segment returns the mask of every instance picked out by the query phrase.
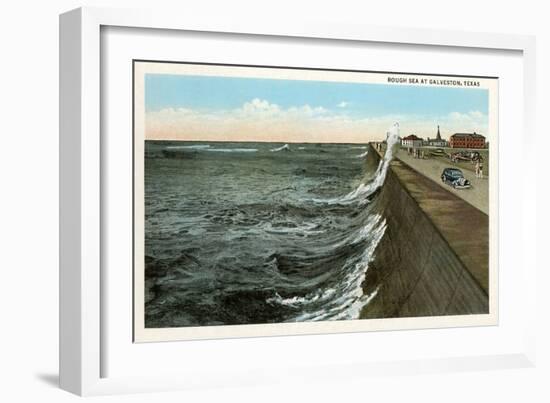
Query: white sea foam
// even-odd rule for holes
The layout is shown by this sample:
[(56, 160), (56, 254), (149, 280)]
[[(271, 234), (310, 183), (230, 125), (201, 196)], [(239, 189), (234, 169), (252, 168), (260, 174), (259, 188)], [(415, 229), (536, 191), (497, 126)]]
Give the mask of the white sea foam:
[(224, 152), (228, 153), (237, 152), (257, 152), (258, 150), (259, 149), (247, 148), (235, 148), (231, 149), (215, 148), (207, 148), (209, 149), (205, 149), (205, 151), (212, 152)]
[(387, 133), (387, 147), (384, 156), (380, 162), (373, 179), (367, 183), (362, 183), (353, 191), (342, 197), (329, 200), (327, 201), (331, 204), (350, 204), (358, 201), (361, 202), (365, 202), (367, 197), (384, 184), (386, 174), (398, 144), (399, 138), (399, 124), (395, 123), (389, 130)]
[(368, 150), (363, 153), (359, 155), (355, 156), (355, 158), (365, 158), (368, 154)]
[(290, 148), (288, 144), (284, 144), (283, 146), (269, 150), (272, 152), (276, 152), (286, 150), (290, 151)]
[(267, 222), (261, 226), (263, 230), (268, 233), (280, 234), (297, 233), (302, 234), (307, 236), (310, 235), (320, 234), (325, 231), (318, 229), (319, 228), (318, 224), (310, 222), (305, 222), (299, 225), (291, 227), (279, 226), (275, 226), (275, 228), (271, 222)]
[(178, 146), (167, 146), (166, 149), (195, 149), (199, 150), (202, 149), (206, 149), (210, 148), (210, 145), (204, 145), (200, 144), (202, 145), (196, 145)]
[(364, 241), (371, 236), (372, 232), (379, 226), (383, 219), (380, 214), (373, 214), (368, 217), (367, 223), (356, 232), (350, 235), (343, 243), (346, 244), (356, 244)]
[[(288, 321), (315, 321), (331, 319), (353, 319), (358, 318), (362, 308), (368, 304), (376, 294), (377, 290), (370, 294), (364, 295), (362, 286), (368, 269), (368, 264), (372, 261), (375, 250), (386, 229), (386, 221), (379, 215), (372, 215), (364, 226), (334, 247), (355, 244), (362, 241), (368, 241), (368, 245), (363, 251), (360, 257), (350, 257), (341, 269), (345, 271), (345, 276), (336, 289), (332, 288), (321, 289), (303, 296), (296, 296), (284, 298), (277, 293), (266, 301), (268, 303), (301, 308), (302, 313)], [(308, 305), (322, 303), (322, 308), (308, 310)]]
[(228, 152), (226, 153), (235, 152), (257, 152), (259, 149), (251, 148), (213, 148), (209, 145), (201, 144), (196, 145), (174, 146), (167, 146), (166, 149), (184, 149), (199, 150), (211, 152)]
[(267, 299), (267, 303), (274, 303), (287, 306), (298, 306), (303, 305), (317, 301), (321, 301), (331, 297), (337, 290), (330, 288), (326, 290), (321, 290), (314, 293), (311, 293), (303, 297), (296, 296), (288, 298), (282, 298), (277, 292), (274, 297)]
[(365, 279), (369, 264), (373, 258), (375, 250), (386, 230), (386, 223), (384, 219), (377, 227), (369, 231), (370, 237), (370, 241), (368, 245), (364, 250), (359, 260), (354, 263), (350, 259), (345, 263), (346, 277), (339, 286), (337, 293), (338, 297), (334, 299), (330, 299), (325, 303), (321, 309), (313, 311), (306, 311), (290, 321), (312, 321), (344, 319), (357, 319), (361, 311), (376, 295), (378, 288), (373, 292), (369, 294), (364, 294), (362, 285)]

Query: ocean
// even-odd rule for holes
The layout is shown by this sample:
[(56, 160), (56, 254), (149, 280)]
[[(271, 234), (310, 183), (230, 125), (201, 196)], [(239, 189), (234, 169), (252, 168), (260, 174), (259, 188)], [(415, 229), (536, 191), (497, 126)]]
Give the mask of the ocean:
[(377, 290), (365, 296), (362, 285), (366, 271), (386, 227), (385, 219), (373, 208), (377, 190), (383, 183), (389, 159), (385, 159), (377, 166), (369, 165), (369, 146), (359, 144), (321, 144), (239, 143), (162, 141), (145, 141), (145, 327), (153, 328), (271, 323), (355, 319)]

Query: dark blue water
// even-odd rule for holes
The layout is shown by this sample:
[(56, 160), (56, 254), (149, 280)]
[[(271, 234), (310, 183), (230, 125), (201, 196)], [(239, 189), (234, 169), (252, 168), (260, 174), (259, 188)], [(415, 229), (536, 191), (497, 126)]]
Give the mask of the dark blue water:
[(145, 162), (145, 267), (146, 288), (145, 319), (146, 327), (171, 327), (348, 319), (356, 318), (371, 296), (363, 294), (361, 285), (377, 244), (385, 229), (385, 222), (372, 208), (373, 191), (380, 185), (380, 170), (369, 168), (367, 145), (332, 144), (221, 143), (146, 141)]

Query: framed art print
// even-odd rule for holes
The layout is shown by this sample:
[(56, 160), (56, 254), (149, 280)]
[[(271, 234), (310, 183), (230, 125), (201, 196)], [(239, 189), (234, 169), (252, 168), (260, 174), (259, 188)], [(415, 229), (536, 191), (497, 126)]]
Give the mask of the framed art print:
[(331, 381), (380, 373), (395, 374), (533, 366), (536, 288), (534, 178), (523, 174), (512, 161), (531, 152), (534, 123), (534, 40), (527, 36), (384, 28), (298, 21), (282, 24), (265, 19), (215, 20), (179, 13), (83, 8), (63, 14), (60, 21), (60, 387), (82, 395), (253, 385), (297, 379)]
[(498, 251), (497, 238), (489, 234), (489, 214), (498, 215), (496, 186), (490, 186), (493, 172), (497, 176), (498, 164), (491, 164), (491, 156), (498, 148), (498, 77), (452, 77), (414, 74), (144, 61), (134, 60), (134, 312), (136, 341), (248, 335), (307, 333), (310, 322), (327, 322), (313, 331), (338, 331), (342, 321), (355, 321), (342, 331), (367, 330), (369, 318), (394, 319), (396, 328), (402, 318), (424, 317), (422, 326), (440, 326), (438, 318), (445, 317), (444, 326), (451, 326), (453, 317), (460, 317), (460, 325), (495, 325), (497, 316), (497, 265), (489, 250)]

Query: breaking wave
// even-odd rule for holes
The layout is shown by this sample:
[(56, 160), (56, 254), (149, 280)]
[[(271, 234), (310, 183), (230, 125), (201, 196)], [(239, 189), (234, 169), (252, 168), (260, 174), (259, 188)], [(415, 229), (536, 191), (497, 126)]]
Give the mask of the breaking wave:
[(217, 148), (207, 144), (197, 144), (193, 145), (186, 145), (168, 146), (164, 147), (168, 150), (190, 150), (194, 151), (217, 152), (223, 152), (228, 153), (237, 152), (235, 153), (242, 152), (256, 152), (259, 150), (255, 148)]
[[(146, 327), (173, 327), (356, 319), (378, 291), (377, 284), (369, 285), (373, 292), (365, 293), (363, 284), (378, 245), (386, 230), (386, 220), (375, 208), (375, 192), (383, 185), (399, 135), (399, 127), (396, 123), (388, 133), (386, 154), (377, 167), (370, 167), (367, 152), (361, 154), (361, 160), (349, 157), (357, 153), (355, 145), (323, 145), (288, 158), (274, 152), (289, 149), (288, 145), (264, 145), (258, 159), (229, 154), (219, 157), (200, 151), (194, 159), (149, 160), (146, 187), (146, 214), (145, 317)], [(259, 148), (244, 148), (221, 144), (215, 147), (193, 148), (203, 151), (222, 150), (227, 153), (251, 152)], [(360, 178), (362, 182), (349, 193), (350, 185)], [(321, 198), (325, 191), (333, 197)]]
[(377, 169), (372, 180), (365, 183), (361, 183), (357, 188), (342, 197), (330, 199), (329, 198), (328, 203), (333, 204), (349, 204), (357, 202), (364, 204), (368, 202), (368, 197), (383, 185), (390, 164), (399, 142), (399, 124), (395, 123), (388, 131), (386, 140), (387, 146), (384, 156), (380, 161)]
[(204, 150), (210, 152), (217, 152), (234, 153), (253, 152), (257, 152), (258, 150), (259, 149), (249, 148), (208, 148)]
[(290, 148), (288, 144), (284, 144), (283, 146), (269, 150), (272, 152), (286, 151), (290, 151)]
[(274, 296), (267, 299), (268, 303), (300, 308), (300, 313), (285, 320), (291, 322), (328, 320), (351, 319), (357, 319), (363, 307), (370, 301), (377, 291), (370, 294), (364, 294), (362, 285), (365, 279), (368, 266), (372, 259), (376, 248), (386, 229), (386, 221), (379, 215), (374, 215), (369, 217), (366, 225), (348, 236), (345, 240), (335, 246), (333, 252), (338, 253), (338, 249), (365, 243), (365, 248), (359, 253), (349, 255), (337, 271), (342, 273), (333, 273), (340, 278), (336, 284), (331, 284), (326, 287), (322, 287), (303, 296), (293, 296), (284, 298), (276, 292)]
[(181, 149), (185, 150), (186, 149), (197, 150), (206, 149), (210, 148), (210, 145), (206, 145), (198, 144), (200, 145), (196, 145), (174, 146), (166, 146), (166, 149)]

